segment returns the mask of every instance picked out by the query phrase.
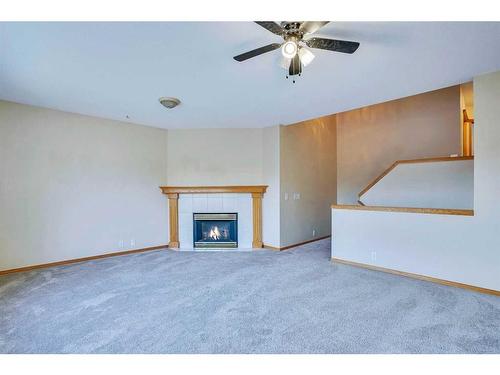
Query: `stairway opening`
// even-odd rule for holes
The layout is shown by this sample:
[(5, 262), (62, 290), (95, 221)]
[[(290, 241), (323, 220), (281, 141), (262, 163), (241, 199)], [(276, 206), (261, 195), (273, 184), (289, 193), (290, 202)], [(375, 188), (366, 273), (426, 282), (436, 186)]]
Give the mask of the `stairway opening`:
[(469, 82), (464, 84), (460, 85), (460, 96), (461, 118), (461, 136), (462, 156), (474, 156), (473, 138), (474, 140), (474, 111), (473, 88), (473, 82)]

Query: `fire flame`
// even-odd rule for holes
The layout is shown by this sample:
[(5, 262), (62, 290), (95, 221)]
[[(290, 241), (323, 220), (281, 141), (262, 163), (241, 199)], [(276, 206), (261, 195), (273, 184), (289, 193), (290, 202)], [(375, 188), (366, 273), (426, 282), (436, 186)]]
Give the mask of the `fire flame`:
[(215, 226), (210, 230), (209, 237), (212, 238), (213, 240), (217, 240), (220, 239), (221, 235), (217, 226)]

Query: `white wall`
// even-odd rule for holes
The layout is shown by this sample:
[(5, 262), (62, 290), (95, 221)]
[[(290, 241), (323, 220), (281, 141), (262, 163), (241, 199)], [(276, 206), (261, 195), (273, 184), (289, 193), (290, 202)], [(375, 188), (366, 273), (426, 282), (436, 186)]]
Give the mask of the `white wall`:
[[(167, 202), (158, 187), (166, 182), (166, 158), (167, 132), (163, 130), (6, 102), (0, 103), (0, 270), (82, 257), (135, 248), (167, 244)], [(125, 241), (122, 249), (119, 245), (121, 240)]]
[[(332, 256), (348, 260), (450, 280), (492, 289), (500, 290), (500, 202), (497, 198), (500, 187), (500, 145), (500, 72), (474, 78), (475, 123), (474, 208), (474, 217), (385, 212), (375, 212), (332, 209), (334, 233), (332, 244)], [(377, 252), (376, 261), (371, 258), (372, 250)]]
[(262, 203), (263, 205), (263, 241), (265, 245), (276, 247), (280, 247), (280, 126), (276, 126), (263, 129), (263, 184), (268, 185), (267, 191), (264, 195)]
[(405, 163), (399, 164), (369, 190), (359, 199), (366, 205), (406, 207), (443, 208), (473, 209), (474, 171), (474, 160), (456, 160), (450, 161), (441, 161), (409, 164)]
[[(166, 197), (159, 190), (159, 185), (269, 185), (263, 200), (263, 241), (272, 246), (280, 246), (279, 227), (279, 126), (263, 129), (221, 129), (163, 130), (6, 102), (0, 102), (0, 251), (0, 270), (164, 244), (168, 243), (168, 205)], [(182, 196), (180, 202), (180, 215), (191, 215), (194, 207), (201, 212), (208, 210), (240, 212), (239, 238), (241, 247), (251, 248), (251, 197), (247, 195), (216, 196)], [(192, 233), (181, 232), (181, 246), (192, 243)]]
[[(332, 242), (332, 257), (408, 272), (485, 287), (493, 287), (494, 283), (492, 279), (479, 280), (478, 270), (475, 266), (477, 262), (469, 263), (477, 247), (475, 240), (468, 233), (474, 225), (474, 218), (466, 216), (442, 215), (334, 209), (332, 219), (335, 230)], [(376, 258), (372, 257), (372, 252), (376, 252)]]
[(262, 184), (263, 176), (263, 129), (188, 129), (184, 130), (168, 130), (168, 184), (173, 186), (194, 185), (257, 185)]
[[(263, 240), (266, 245), (280, 247), (279, 191), (280, 181), (279, 149), (280, 151), (279, 126), (261, 129), (204, 129), (168, 130), (168, 184), (173, 186), (192, 185), (268, 185), (268, 189), (263, 198)], [(240, 243), (245, 247), (252, 247), (244, 241)], [(240, 222), (239, 229), (243, 229), (245, 222)]]

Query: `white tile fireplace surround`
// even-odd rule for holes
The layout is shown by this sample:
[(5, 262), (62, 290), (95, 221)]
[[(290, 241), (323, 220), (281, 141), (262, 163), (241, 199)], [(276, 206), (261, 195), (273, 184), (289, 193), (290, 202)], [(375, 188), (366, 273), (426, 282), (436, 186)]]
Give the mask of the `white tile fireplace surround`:
[[(170, 238), (169, 247), (189, 250), (193, 250), (193, 213), (238, 213), (238, 232), (238, 250), (262, 247), (262, 197), (268, 186), (214, 186), (212, 187), (161, 187), (163, 193), (167, 195), (169, 200)], [(196, 249), (202, 251), (207, 251), (207, 249)]]
[(238, 213), (238, 248), (251, 249), (253, 233), (252, 232), (252, 198), (250, 194), (238, 193), (224, 193), (206, 194), (181, 194), (178, 201), (179, 219), (179, 240), (181, 249), (193, 249), (193, 213)]

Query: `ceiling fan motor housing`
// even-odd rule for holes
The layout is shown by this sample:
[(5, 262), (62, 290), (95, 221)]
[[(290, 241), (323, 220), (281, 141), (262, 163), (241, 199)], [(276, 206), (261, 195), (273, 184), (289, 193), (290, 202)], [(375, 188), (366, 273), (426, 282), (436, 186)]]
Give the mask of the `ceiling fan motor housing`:
[(301, 22), (297, 22), (295, 21), (293, 22), (282, 22), (281, 25), (285, 33), (284, 37), (286, 41), (287, 39), (288, 41), (288, 37), (294, 37), (298, 40), (301, 40), (303, 36), (303, 32), (300, 30)]

